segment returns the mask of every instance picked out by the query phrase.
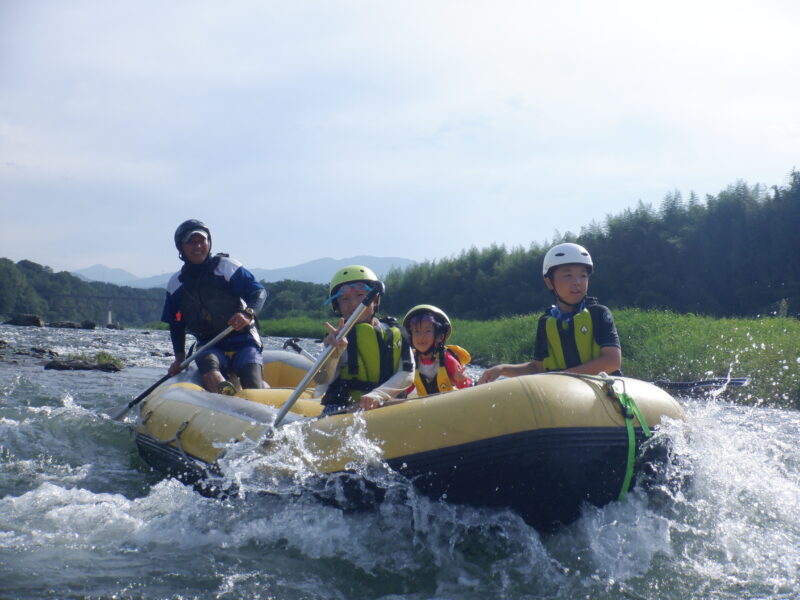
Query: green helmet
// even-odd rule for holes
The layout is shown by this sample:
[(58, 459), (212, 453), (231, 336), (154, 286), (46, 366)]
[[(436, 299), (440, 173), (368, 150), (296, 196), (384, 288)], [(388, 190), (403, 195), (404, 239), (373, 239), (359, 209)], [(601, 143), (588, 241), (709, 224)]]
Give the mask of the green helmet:
[(435, 306), (428, 304), (420, 304), (410, 309), (405, 316), (403, 320), (403, 326), (408, 331), (412, 321), (415, 317), (423, 319), (427, 315), (433, 322), (436, 328), (436, 334), (444, 333), (444, 342), (449, 338), (452, 332), (452, 325), (448, 317), (444, 311)]
[(346, 283), (362, 282), (371, 283), (380, 283), (379, 279), (373, 271), (367, 267), (359, 265), (349, 265), (341, 269), (334, 274), (329, 285), (329, 295), (328, 302), (331, 302), (333, 309), (338, 312), (339, 308), (336, 293), (339, 287)]

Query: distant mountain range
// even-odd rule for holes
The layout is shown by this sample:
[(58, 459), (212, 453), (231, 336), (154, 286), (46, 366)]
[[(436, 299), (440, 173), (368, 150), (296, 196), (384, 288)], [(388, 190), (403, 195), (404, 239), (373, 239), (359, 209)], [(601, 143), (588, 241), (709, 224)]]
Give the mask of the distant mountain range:
[[(256, 279), (267, 283), (286, 279), (317, 283), (328, 283), (333, 273), (345, 266), (355, 264), (365, 265), (372, 269), (378, 276), (383, 277), (393, 268), (403, 269), (416, 263), (412, 260), (398, 257), (357, 256), (343, 259), (324, 258), (318, 259), (291, 267), (273, 269), (247, 268), (252, 272)], [(70, 272), (75, 276), (88, 281), (98, 281), (137, 288), (150, 288), (165, 287), (173, 272), (154, 276), (139, 278), (124, 270), (98, 264), (90, 267)]]

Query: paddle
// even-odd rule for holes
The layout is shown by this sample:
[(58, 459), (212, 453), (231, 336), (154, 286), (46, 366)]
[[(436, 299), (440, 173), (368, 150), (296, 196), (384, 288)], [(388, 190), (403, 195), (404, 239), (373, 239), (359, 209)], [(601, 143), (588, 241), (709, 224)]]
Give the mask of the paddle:
[(722, 377), (702, 380), (683, 382), (675, 382), (663, 380), (654, 381), (653, 384), (663, 389), (667, 390), (682, 391), (686, 392), (706, 388), (742, 387), (747, 385), (751, 381), (749, 377), (726, 378)]
[[(134, 399), (125, 405), (107, 414), (112, 418), (119, 421), (123, 419), (132, 408), (150, 394), (156, 388), (172, 376), (168, 373), (161, 378)], [(233, 327), (229, 326), (208, 342), (199, 348), (180, 364), (181, 371), (192, 362), (204, 351), (212, 347), (223, 338), (233, 331)]]
[(286, 415), (312, 379), (319, 371), (334, 350), (337, 342), (343, 339), (376, 297), (384, 292), (384, 284), (378, 281), (367, 294), (336, 335), (335, 342), (329, 346), (326, 346), (314, 365), (308, 371), (289, 398), (280, 408), (270, 429), (265, 433), (265, 438), (271, 437), (272, 433), (281, 423)]
[(285, 350), (289, 348), (313, 361), (317, 360), (314, 356), (304, 349), (298, 344), (300, 338), (290, 338), (285, 341), (283, 345), (283, 349)]

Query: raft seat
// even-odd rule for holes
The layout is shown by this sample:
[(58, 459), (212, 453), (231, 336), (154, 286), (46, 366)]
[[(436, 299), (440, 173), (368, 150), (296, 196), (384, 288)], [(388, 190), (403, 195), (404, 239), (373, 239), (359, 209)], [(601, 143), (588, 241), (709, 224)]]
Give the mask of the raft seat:
[(307, 372), (314, 365), (311, 361), (301, 355), (285, 352), (287, 351), (273, 351), (267, 350), (263, 352), (263, 367), (262, 371), (264, 380), (272, 387), (277, 388), (294, 388), (300, 383)]

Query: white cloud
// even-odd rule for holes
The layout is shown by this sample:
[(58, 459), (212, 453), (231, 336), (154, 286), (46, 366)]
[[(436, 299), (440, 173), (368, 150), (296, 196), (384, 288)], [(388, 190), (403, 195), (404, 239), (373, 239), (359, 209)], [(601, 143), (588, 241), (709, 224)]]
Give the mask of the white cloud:
[[(800, 98), (800, 82), (793, 76), (798, 8), (793, 2), (676, 2), (658, 5), (621, 1), (555, 4), (540, 2), (228, 2), (32, 2), (9, 0), (0, 7), (0, 199), (20, 208), (6, 227), (16, 232), (0, 243), (0, 257), (29, 258), (59, 268), (78, 268), (99, 262), (147, 276), (174, 268), (170, 232), (184, 217), (201, 216), (219, 232), (220, 246), (254, 267), (284, 266), (327, 255), (372, 254), (432, 258), (495, 242), (524, 246), (579, 227), (643, 200), (656, 203), (672, 188), (711, 194), (739, 178), (778, 184), (794, 163), (800, 135), (794, 114)], [(52, 234), (66, 221), (70, 232)]]

